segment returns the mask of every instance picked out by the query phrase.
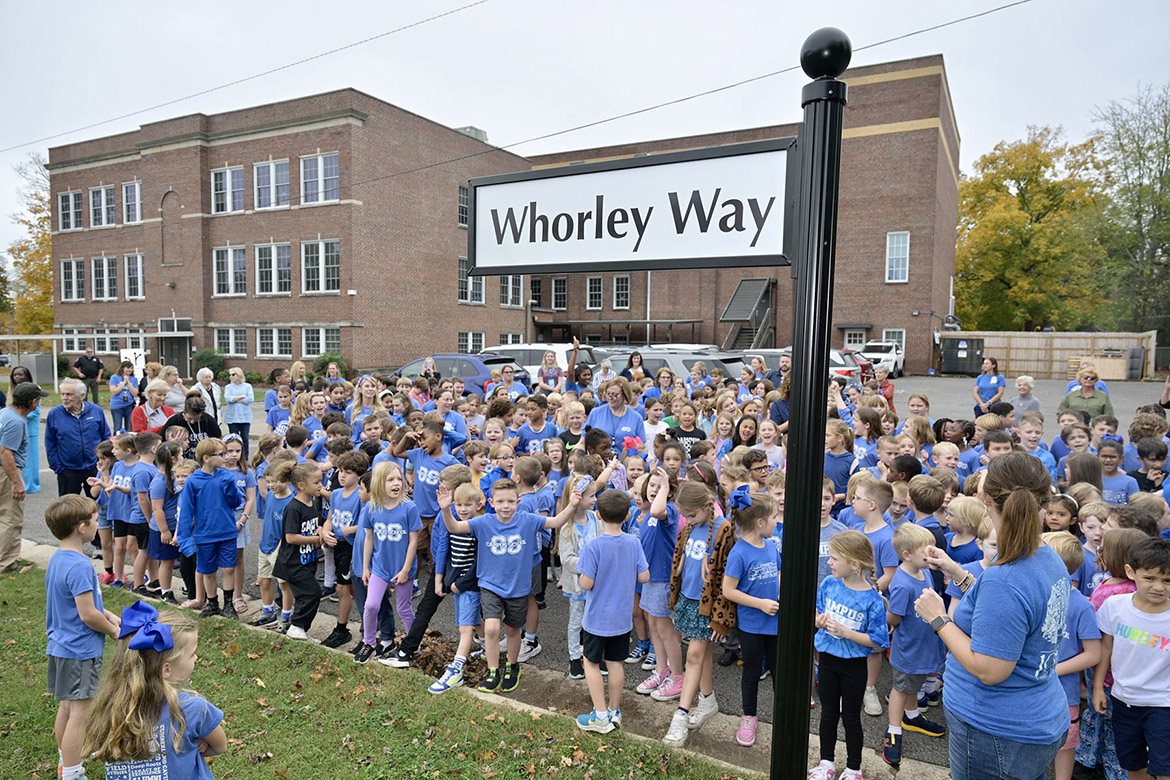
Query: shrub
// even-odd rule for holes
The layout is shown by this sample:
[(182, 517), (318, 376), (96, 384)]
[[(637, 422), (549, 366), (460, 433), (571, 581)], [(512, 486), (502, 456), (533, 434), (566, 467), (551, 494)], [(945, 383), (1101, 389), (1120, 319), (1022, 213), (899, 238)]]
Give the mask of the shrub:
[(347, 377), (349, 372), (348, 364), (340, 354), (334, 353), (325, 353), (318, 357), (312, 366), (311, 371), (314, 376), (318, 375), (323, 376), (327, 375), (327, 370), (329, 363), (333, 362), (337, 363), (342, 377)]
[(197, 351), (192, 357), (194, 369), (196, 371), (203, 367), (210, 369), (215, 377), (219, 378), (226, 375), (225, 371), (226, 365), (225, 355), (217, 349), (211, 348), (207, 348)]

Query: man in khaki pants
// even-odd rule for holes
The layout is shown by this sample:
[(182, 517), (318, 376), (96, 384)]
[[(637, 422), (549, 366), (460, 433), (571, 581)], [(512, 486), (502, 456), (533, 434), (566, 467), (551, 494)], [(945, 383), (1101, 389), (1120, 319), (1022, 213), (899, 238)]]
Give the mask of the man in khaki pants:
[(39, 386), (33, 383), (20, 383), (12, 392), (9, 405), (0, 412), (0, 573), (6, 573), (24, 566), (27, 562), (19, 560), (23, 523), (25, 488), (21, 472), (26, 462), (28, 445), (27, 416), (37, 408), (41, 399), (47, 395)]

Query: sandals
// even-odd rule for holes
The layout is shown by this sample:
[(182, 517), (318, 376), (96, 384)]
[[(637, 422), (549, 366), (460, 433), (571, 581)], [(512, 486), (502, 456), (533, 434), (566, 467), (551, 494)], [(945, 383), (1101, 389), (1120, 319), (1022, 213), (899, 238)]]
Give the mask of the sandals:
[(238, 597), (234, 599), (233, 606), (237, 614), (242, 615), (248, 611), (248, 605), (245, 599)]
[(194, 599), (188, 599), (179, 605), (180, 608), (186, 610), (201, 610), (205, 605), (204, 603)]

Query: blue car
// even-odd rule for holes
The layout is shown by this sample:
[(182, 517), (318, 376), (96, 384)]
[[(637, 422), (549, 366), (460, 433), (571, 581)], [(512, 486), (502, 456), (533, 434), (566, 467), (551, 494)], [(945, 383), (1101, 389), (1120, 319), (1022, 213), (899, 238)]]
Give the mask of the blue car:
[[(430, 356), (435, 364), (435, 369), (443, 379), (459, 376), (464, 380), (466, 390), (482, 397), (485, 385), (491, 381), (491, 372), (511, 365), (515, 371), (514, 381), (522, 384), (526, 388), (531, 388), (530, 375), (508, 356), (453, 354), (437, 354)], [(426, 357), (406, 363), (396, 374), (413, 379), (420, 374)]]

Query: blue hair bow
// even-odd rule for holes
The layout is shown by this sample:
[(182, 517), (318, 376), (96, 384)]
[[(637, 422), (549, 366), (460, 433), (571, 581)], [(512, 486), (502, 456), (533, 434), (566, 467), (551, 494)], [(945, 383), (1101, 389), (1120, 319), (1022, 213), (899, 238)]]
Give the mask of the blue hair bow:
[(1124, 440), (1122, 436), (1118, 435), (1105, 434), (1101, 437), (1103, 441), (1115, 441), (1122, 444)]
[(752, 506), (753, 503), (750, 494), (749, 486), (743, 485), (733, 490), (728, 500), (732, 508), (741, 511)]
[(159, 614), (154, 607), (139, 601), (122, 611), (119, 639), (135, 633), (129, 644), (129, 649), (140, 650), (151, 649), (157, 652), (173, 649), (174, 645), (171, 626), (157, 621)]

